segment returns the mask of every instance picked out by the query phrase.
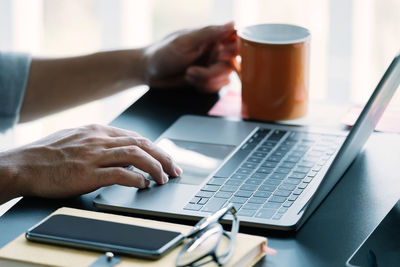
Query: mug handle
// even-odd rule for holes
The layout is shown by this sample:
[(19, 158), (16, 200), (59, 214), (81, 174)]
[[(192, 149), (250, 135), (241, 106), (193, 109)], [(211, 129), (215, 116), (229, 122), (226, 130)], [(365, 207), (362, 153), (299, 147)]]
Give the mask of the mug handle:
[(237, 57), (235, 57), (230, 60), (230, 64), (235, 72), (236, 72), (240, 80), (241, 80), (241, 63), (238, 62)]

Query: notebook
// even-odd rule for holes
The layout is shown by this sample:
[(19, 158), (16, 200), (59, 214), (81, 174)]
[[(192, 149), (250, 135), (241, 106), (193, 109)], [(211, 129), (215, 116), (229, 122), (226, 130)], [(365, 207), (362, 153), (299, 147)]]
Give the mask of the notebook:
[[(95, 205), (101, 209), (113, 210), (171, 218), (197, 219), (215, 211), (231, 202), (235, 205), (242, 225), (253, 227), (283, 230), (297, 230), (311, 215), (339, 180), (363, 147), (379, 120), (400, 83), (400, 56), (396, 55), (371, 96), (350, 132), (320, 128), (295, 126), (219, 118), (186, 115), (177, 120), (172, 126), (163, 133), (157, 141), (158, 145), (168, 152), (183, 169), (183, 175), (162, 186), (158, 186), (152, 183), (149, 189), (141, 190), (116, 185), (105, 188), (94, 200)], [(231, 218), (227, 216), (224, 222), (230, 223)]]
[[(26, 240), (24, 234), (22, 234), (11, 242), (0, 249), (0, 266), (88, 266), (95, 262), (98, 257), (102, 255), (101, 253), (52, 245), (37, 243)], [(56, 214), (63, 214), (122, 223), (131, 224), (175, 231), (186, 233), (191, 229), (191, 226), (170, 223), (124, 216), (103, 213), (69, 208), (60, 208), (49, 216)], [(235, 243), (234, 254), (226, 266), (252, 266), (265, 255), (264, 249), (268, 240), (264, 237), (248, 235), (239, 233)], [(121, 257), (121, 261), (117, 266), (175, 266), (175, 259), (182, 246), (182, 244), (157, 261), (127, 257)], [(213, 263), (204, 266), (218, 266)]]

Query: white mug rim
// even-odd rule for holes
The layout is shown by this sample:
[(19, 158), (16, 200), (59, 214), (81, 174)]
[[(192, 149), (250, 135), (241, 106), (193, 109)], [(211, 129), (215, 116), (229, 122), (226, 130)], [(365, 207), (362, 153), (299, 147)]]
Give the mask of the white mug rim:
[[(311, 38), (311, 34), (308, 29), (297, 25), (291, 24), (282, 24), (266, 23), (264, 24), (258, 24), (247, 26), (242, 28), (237, 31), (237, 35), (241, 38), (245, 40), (257, 43), (266, 44), (290, 44), (301, 43)], [(280, 40), (271, 38), (271, 36), (268, 37), (265, 33), (265, 30), (271, 30), (271, 28), (287, 30), (295, 30), (297, 35), (292, 38), (285, 37), (284, 39)], [(251, 35), (247, 32), (256, 28), (264, 30), (264, 34), (262, 38), (255, 36), (249, 36)]]

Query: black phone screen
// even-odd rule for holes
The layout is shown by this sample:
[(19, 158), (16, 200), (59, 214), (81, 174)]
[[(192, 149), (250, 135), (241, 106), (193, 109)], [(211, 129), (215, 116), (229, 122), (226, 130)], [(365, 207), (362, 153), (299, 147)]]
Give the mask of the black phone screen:
[(147, 251), (157, 251), (161, 250), (174, 239), (180, 241), (178, 237), (182, 233), (133, 225), (112, 222), (73, 216), (65, 215), (55, 215), (27, 232), (27, 238), (34, 241), (41, 241), (46, 242), (46, 239), (62, 241), (61, 244), (66, 241), (72, 241), (79, 244), (80, 241), (89, 242), (101, 247), (122, 247), (138, 251), (142, 250)]

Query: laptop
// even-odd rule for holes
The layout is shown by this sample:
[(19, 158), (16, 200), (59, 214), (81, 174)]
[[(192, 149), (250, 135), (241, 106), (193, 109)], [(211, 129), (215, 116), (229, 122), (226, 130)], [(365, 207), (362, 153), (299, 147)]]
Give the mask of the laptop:
[[(251, 227), (284, 230), (297, 230), (303, 225), (332, 189), (358, 154), (371, 134), (400, 83), (400, 53), (390, 64), (350, 132), (300, 126), (293, 126), (211, 117), (186, 115), (181, 117), (156, 140), (157, 144), (168, 152), (183, 169), (183, 173), (181, 177), (170, 180), (167, 184), (160, 186), (152, 182), (150, 188), (142, 190), (116, 185), (106, 187), (94, 200), (94, 204), (101, 209), (170, 218), (197, 220), (221, 208), (229, 203), (233, 203), (242, 225)], [(231, 218), (227, 215), (222, 222), (229, 223)]]

